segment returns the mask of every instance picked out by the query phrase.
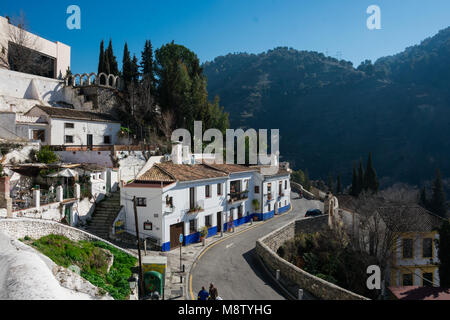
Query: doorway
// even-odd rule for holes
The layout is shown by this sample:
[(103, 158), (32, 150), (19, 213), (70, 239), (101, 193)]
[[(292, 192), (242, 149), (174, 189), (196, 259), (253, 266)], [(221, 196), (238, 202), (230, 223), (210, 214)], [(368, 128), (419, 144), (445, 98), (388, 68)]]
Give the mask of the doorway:
[(170, 226), (170, 248), (171, 250), (175, 248), (177, 248), (182, 245), (179, 241), (180, 234), (183, 234), (183, 239), (184, 237), (184, 224), (185, 223), (181, 222), (177, 224), (175, 224)]
[(90, 148), (92, 148), (93, 144), (93, 135), (91, 134), (87, 134), (87, 146)]
[(217, 212), (217, 232), (221, 232), (222, 230), (222, 212)]

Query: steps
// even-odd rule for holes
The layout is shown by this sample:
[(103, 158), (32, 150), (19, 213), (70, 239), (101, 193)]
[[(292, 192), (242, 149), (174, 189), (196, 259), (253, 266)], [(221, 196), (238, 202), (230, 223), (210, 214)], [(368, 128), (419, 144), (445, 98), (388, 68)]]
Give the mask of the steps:
[(87, 228), (87, 231), (107, 240), (112, 230), (113, 223), (117, 216), (121, 208), (120, 201), (120, 191), (112, 193), (102, 201), (97, 204), (93, 213), (91, 221)]

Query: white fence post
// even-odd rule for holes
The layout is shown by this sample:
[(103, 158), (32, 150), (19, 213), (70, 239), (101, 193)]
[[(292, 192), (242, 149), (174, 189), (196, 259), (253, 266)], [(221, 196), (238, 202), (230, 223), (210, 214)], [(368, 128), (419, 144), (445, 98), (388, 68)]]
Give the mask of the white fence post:
[(56, 191), (56, 201), (58, 202), (62, 202), (63, 200), (63, 187), (61, 186), (57, 186)]
[(33, 206), (36, 208), (40, 208), (40, 189), (33, 189)]
[(77, 199), (81, 199), (81, 191), (80, 184), (76, 183), (74, 186), (74, 198)]

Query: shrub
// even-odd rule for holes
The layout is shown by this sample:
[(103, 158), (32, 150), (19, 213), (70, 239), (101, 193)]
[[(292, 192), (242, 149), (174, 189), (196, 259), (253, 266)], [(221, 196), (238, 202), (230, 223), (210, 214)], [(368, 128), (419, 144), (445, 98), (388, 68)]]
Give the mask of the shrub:
[(51, 164), (59, 161), (59, 157), (51, 150), (49, 146), (42, 146), (40, 150), (38, 152), (37, 151), (35, 156), (37, 161), (40, 163), (49, 164)]

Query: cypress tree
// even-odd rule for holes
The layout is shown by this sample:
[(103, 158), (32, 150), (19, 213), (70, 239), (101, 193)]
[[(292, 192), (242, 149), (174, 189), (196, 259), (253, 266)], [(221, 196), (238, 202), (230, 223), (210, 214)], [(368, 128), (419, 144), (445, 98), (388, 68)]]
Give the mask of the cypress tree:
[(430, 204), (430, 209), (436, 214), (444, 218), (446, 217), (446, 212), (447, 210), (446, 205), (445, 194), (443, 189), (443, 185), (440, 171), (438, 168), (436, 171), (436, 175), (435, 179), (433, 183), (433, 191), (432, 198)]
[(358, 182), (357, 197), (363, 191), (365, 186), (364, 185), (364, 172), (362, 162), (362, 161), (360, 158), (359, 165), (358, 178)]
[(305, 181), (304, 184), (304, 188), (308, 191), (310, 191), (311, 187), (311, 183), (309, 179), (309, 174), (307, 168), (304, 173), (304, 177)]
[(106, 51), (106, 55), (108, 59), (109, 69), (109, 73), (118, 76), (119, 74), (119, 72), (117, 60), (113, 52), (112, 41), (110, 38), (109, 45)]
[(358, 180), (358, 176), (357, 172), (356, 163), (354, 163), (353, 168), (352, 180), (352, 184), (350, 194), (355, 197), (359, 195), (358, 189), (359, 191)]
[(105, 72), (105, 59), (104, 54), (105, 56), (104, 46), (104, 42), (102, 39), (100, 46), (99, 60), (98, 67), (98, 74)]
[(366, 170), (364, 177), (364, 190), (369, 190), (373, 192), (373, 193), (377, 193), (379, 188), (379, 183), (377, 177), (376, 172), (373, 166), (372, 155), (372, 153), (369, 153)]
[(132, 80), (132, 71), (130, 53), (128, 49), (127, 43), (125, 42), (123, 55), (122, 68), (122, 75), (124, 82), (126, 88), (131, 82)]
[(155, 77), (154, 62), (152, 44), (150, 40), (147, 40), (145, 43), (144, 49), (141, 53), (141, 62), (140, 66), (142, 75), (142, 81), (148, 81), (148, 89), (149, 87), (151, 92), (156, 92), (156, 84)]
[(342, 192), (341, 178), (339, 174), (337, 177), (337, 183), (336, 192), (337, 194), (341, 194)]

